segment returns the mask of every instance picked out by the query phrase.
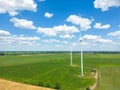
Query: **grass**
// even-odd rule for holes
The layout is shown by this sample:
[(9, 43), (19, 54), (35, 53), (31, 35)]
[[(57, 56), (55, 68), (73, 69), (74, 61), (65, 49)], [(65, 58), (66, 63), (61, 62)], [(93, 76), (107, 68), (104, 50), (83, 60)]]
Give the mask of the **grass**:
[(69, 54), (49, 54), (47, 55), (38, 55), (24, 56), (20, 55), (14, 56), (1, 56), (0, 59), (0, 78), (2, 78), (14, 81), (31, 84), (35, 85), (39, 85), (45, 87), (55, 88), (56, 86), (56, 84), (62, 88), (62, 90), (85, 90), (83, 89), (90, 86), (94, 83), (94, 79), (92, 78), (88, 78), (89, 75), (90, 77), (90, 69), (93, 68), (98, 68), (103, 66), (101, 65), (115, 65), (119, 66), (120, 64), (120, 54), (84, 54), (84, 73), (87, 78), (81, 78), (77, 76), (80, 74), (80, 65), (79, 67), (80, 61), (79, 59), (80, 55), (78, 54), (73, 54), (73, 64), (76, 66), (70, 66), (69, 63)]
[(100, 67), (100, 76), (99, 74), (100, 79), (99, 86), (98, 85), (97, 90), (120, 90), (120, 77), (119, 79), (120, 75), (120, 66), (116, 66), (112, 65), (114, 66), (110, 65), (112, 66), (104, 66)]

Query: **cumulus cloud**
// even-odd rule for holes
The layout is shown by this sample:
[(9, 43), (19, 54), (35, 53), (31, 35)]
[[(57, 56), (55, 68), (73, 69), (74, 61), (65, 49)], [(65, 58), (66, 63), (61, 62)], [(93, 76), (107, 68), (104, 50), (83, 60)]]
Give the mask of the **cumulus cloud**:
[(14, 16), (18, 14), (20, 12), (18, 11), (25, 10), (34, 11), (35, 13), (37, 6), (37, 4), (33, 1), (35, 0), (0, 0), (0, 13), (9, 13), (9, 15)]
[(66, 20), (67, 22), (71, 22), (71, 23), (76, 25), (80, 25), (80, 29), (83, 30), (87, 30), (91, 28), (91, 26), (90, 26), (93, 20), (91, 20), (87, 18), (83, 18), (79, 16), (75, 15), (70, 15)]
[(46, 28), (38, 27), (37, 33), (38, 31), (38, 33), (42, 33), (47, 36), (56, 36), (58, 34), (66, 34), (79, 32), (79, 30), (74, 26), (60, 25), (59, 26), (55, 26), (51, 28)]
[(54, 15), (51, 13), (47, 12), (43, 15), (47, 18), (50, 18)]
[(84, 40), (88, 42), (95, 43), (113, 43), (113, 41), (109, 39), (105, 39), (100, 36), (94, 35), (85, 35), (81, 38)]
[(111, 36), (115, 37), (120, 38), (120, 30), (117, 31), (108, 33), (108, 36)]
[(27, 37), (19, 36), (21, 37), (18, 37), (14, 40), (25, 41), (36, 41), (40, 39), (39, 37)]
[(120, 0), (95, 0), (94, 3), (94, 7), (97, 8), (101, 8), (102, 11), (106, 11), (110, 8), (108, 7), (119, 7), (120, 5)]
[[(14, 46), (14, 44), (16, 48), (18, 45), (22, 45), (20, 46), (28, 45), (26, 46), (30, 45), (38, 45), (37, 41), (41, 40), (40, 39), (40, 38), (36, 36), (32, 37), (27, 37), (23, 35), (13, 35), (7, 31), (3, 30), (0, 30), (0, 46), (4, 46), (3, 47), (5, 46), (5, 47)], [(6, 46), (6, 45), (7, 45), (8, 46)]]
[(77, 48), (75, 47), (79, 48), (80, 46), (80, 44), (84, 45), (82, 46), (89, 45), (89, 43), (88, 42), (84, 42), (84, 41), (81, 43), (78, 41), (72, 43), (70, 44), (74, 47), (72, 48)]
[(7, 36), (11, 34), (9, 32), (4, 30), (0, 30), (0, 36)]
[[(34, 45), (32, 46), (40, 44), (36, 42), (40, 40), (40, 38), (35, 36), (33, 37), (24, 37), (24, 39), (23, 40), (19, 40), (19, 43), (23, 42), (22, 43), (24, 42), (28, 45)], [(19, 39), (20, 39), (20, 38), (19, 37)], [(28, 43), (30, 44), (27, 44)]]
[(99, 43), (113, 43), (113, 41), (109, 39), (105, 39), (101, 38), (96, 41)]
[(59, 43), (60, 47), (61, 45), (62, 44), (68, 44), (68, 41), (61, 41), (57, 39), (44, 39), (46, 40), (42, 40), (42, 42), (49, 43)]
[(55, 39), (52, 39), (48, 40), (42, 40), (43, 42), (50, 43), (57, 42), (61, 42), (59, 40)]
[(23, 45), (37, 45), (37, 43), (36, 42), (40, 40), (40, 38), (35, 36), (33, 37), (26, 37), (22, 35), (18, 36), (19, 35), (10, 35), (8, 36), (0, 36), (0, 42), (4, 45), (8, 44), (7, 45), (7, 46), (12, 45), (16, 44), (14, 45), (18, 46), (19, 45), (25, 46)]
[(94, 40), (102, 38), (100, 37), (102, 36), (92, 35), (85, 35), (81, 38), (87, 40)]
[(61, 41), (62, 44), (68, 44), (68, 41)]
[(110, 27), (110, 25), (108, 24), (102, 25), (102, 23), (96, 23), (94, 26), (95, 29), (109, 29)]
[(71, 39), (75, 37), (72, 33), (72, 35), (68, 34), (63, 34), (65, 35), (61, 35), (58, 37), (65, 39)]
[(80, 45), (81, 44), (77, 42), (73, 42), (72, 45), (72, 46), (76, 46), (75, 47)]
[(14, 23), (14, 26), (19, 28), (30, 29), (36, 29), (36, 28), (33, 24), (33, 22), (25, 19), (23, 19), (13, 18), (9, 20), (13, 23)]
[(37, 32), (40, 33), (42, 33), (46, 36), (56, 36), (56, 32), (51, 28), (46, 28), (38, 27), (38, 28)]

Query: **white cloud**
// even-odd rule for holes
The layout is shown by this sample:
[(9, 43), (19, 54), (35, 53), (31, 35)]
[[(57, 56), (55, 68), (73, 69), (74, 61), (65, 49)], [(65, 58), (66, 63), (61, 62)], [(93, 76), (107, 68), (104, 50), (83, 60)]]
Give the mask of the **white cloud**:
[(13, 22), (15, 27), (27, 29), (36, 29), (36, 28), (33, 24), (33, 22), (28, 20), (15, 18), (10, 19), (11, 22)]
[(16, 40), (23, 41), (35, 41), (41, 39), (38, 37), (25, 37), (21, 36), (16, 38), (18, 39)]
[(4, 30), (0, 30), (0, 36), (7, 36), (11, 34), (9, 32)]
[(110, 25), (108, 24), (102, 25), (102, 23), (96, 23), (94, 26), (94, 28), (99, 29), (106, 29), (110, 28)]
[(64, 33), (62, 34), (71, 33), (75, 33), (80, 31), (74, 26), (68, 26), (64, 24), (65, 25), (54, 26), (53, 29), (54, 30), (58, 33)]
[(38, 28), (37, 32), (40, 33), (42, 33), (46, 36), (56, 36), (56, 32), (51, 28), (46, 28), (38, 27)]
[(62, 44), (68, 44), (68, 41), (61, 41)]
[(108, 36), (113, 36), (119, 38), (120, 38), (120, 30), (117, 31), (108, 33)]
[(79, 32), (79, 30), (74, 26), (60, 25), (59, 26), (55, 26), (51, 28), (45, 28), (39, 27), (37, 31), (38, 33), (42, 33), (47, 36), (56, 36), (58, 34), (66, 34)]
[(68, 22), (72, 22), (71, 23), (76, 25), (80, 25), (80, 29), (83, 30), (87, 30), (91, 28), (91, 26), (90, 26), (93, 20), (91, 20), (87, 18), (83, 18), (79, 16), (75, 15), (71, 15), (66, 19)]
[(101, 8), (103, 12), (104, 11), (106, 11), (110, 8), (108, 7), (119, 7), (120, 5), (120, 0), (95, 0), (94, 3), (94, 7), (97, 8)]
[(92, 35), (85, 35), (81, 38), (87, 40), (94, 40), (102, 38), (100, 37), (102, 36)]
[(61, 41), (57, 39), (48, 39), (50, 40), (46, 39), (41, 41), (44, 41), (42, 42), (49, 43), (59, 43), (60, 46), (63, 46), (60, 44), (68, 44), (68, 41)]
[(109, 39), (101, 39), (103, 38), (99, 39), (96, 41), (99, 43), (113, 43), (113, 41)]
[(43, 15), (47, 18), (50, 18), (54, 15), (51, 13), (47, 12)]
[(23, 10), (36, 11), (37, 5), (38, 4), (35, 4), (34, 0), (0, 0), (0, 13), (7, 13), (8, 11), (9, 15), (14, 16), (18, 14), (19, 12), (19, 11)]
[(113, 41), (109, 39), (105, 39), (100, 36), (94, 35), (85, 35), (82, 37), (83, 41), (85, 41), (93, 44), (94, 43), (113, 43)]
[(75, 45), (75, 47), (80, 45), (81, 44), (77, 42), (73, 42), (72, 44), (73, 48)]
[(33, 37), (26, 37), (22, 35), (23, 36), (19, 35), (21, 36), (14, 35), (10, 35), (8, 36), (0, 36), (0, 43), (1, 41), (3, 45), (6, 45), (7, 43), (7, 46), (14, 45), (17, 47), (19, 45), (23, 45), (21, 46), (28, 45), (37, 45), (38, 43), (36, 42), (40, 40), (40, 38), (35, 36)]
[(71, 39), (75, 37), (72, 33), (72, 35), (68, 34), (63, 34), (65, 35), (61, 35), (58, 37), (65, 39)]
[[(118, 48), (119, 46), (120, 45), (116, 44), (117, 42), (107, 38), (103, 38), (102, 36), (96, 35), (85, 35), (81, 38), (83, 38), (82, 44), (85, 44), (83, 46), (83, 50), (86, 51), (86, 50), (89, 51), (108, 51), (112, 50), (113, 51), (117, 51), (115, 50), (119, 51), (120, 49)], [(79, 48), (80, 46), (80, 42), (77, 42), (73, 44), (75, 48), (76, 47), (79, 47), (77, 48), (75, 49), (77, 50), (81, 49)]]
[[(79, 41), (75, 42), (72, 43), (73, 48), (80, 47), (80, 45), (81, 45)], [(88, 42), (84, 42), (83, 40), (82, 44), (83, 46), (88, 45), (90, 44)]]
[(43, 42), (50, 43), (57, 42), (61, 42), (59, 40), (55, 39), (52, 39), (48, 40), (42, 40)]
[(35, 36), (33, 37), (27, 37), (23, 35), (13, 35), (9, 33), (9, 32), (4, 30), (0, 30), (0, 46), (5, 46), (9, 47), (11, 45), (16, 45), (16, 47), (19, 45), (27, 45), (34, 44), (32, 45), (38, 44), (35, 42), (40, 40), (40, 38)]

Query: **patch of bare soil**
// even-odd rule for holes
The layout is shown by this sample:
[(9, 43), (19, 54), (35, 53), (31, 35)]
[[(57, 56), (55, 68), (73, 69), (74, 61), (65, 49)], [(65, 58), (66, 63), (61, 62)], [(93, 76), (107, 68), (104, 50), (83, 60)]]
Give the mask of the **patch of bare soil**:
[(42, 87), (34, 86), (26, 84), (23, 84), (11, 81), (0, 79), (0, 90), (54, 90), (52, 89)]
[(92, 74), (94, 74), (95, 82), (93, 85), (93, 86), (90, 87), (90, 90), (94, 90), (96, 87), (98, 83), (98, 70), (95, 70), (97, 71)]

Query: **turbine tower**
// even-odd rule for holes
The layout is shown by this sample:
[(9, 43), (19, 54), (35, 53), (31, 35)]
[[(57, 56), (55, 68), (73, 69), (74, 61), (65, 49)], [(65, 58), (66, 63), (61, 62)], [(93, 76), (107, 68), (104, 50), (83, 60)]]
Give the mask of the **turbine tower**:
[(83, 40), (81, 34), (81, 30), (80, 33), (80, 46), (81, 50), (80, 53), (81, 51), (80, 56), (80, 61), (81, 71), (80, 76), (84, 76), (83, 71), (83, 55), (82, 46), (82, 42)]
[[(70, 39), (70, 65), (73, 65), (72, 60), (72, 44)], [(71, 37), (71, 39), (72, 39), (72, 38)]]
[(74, 64), (72, 62), (72, 45), (71, 43), (70, 50), (70, 65)]

